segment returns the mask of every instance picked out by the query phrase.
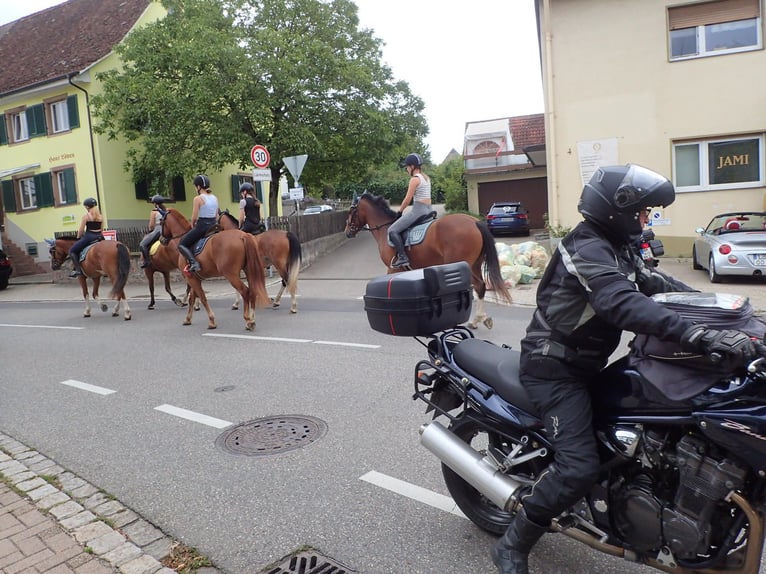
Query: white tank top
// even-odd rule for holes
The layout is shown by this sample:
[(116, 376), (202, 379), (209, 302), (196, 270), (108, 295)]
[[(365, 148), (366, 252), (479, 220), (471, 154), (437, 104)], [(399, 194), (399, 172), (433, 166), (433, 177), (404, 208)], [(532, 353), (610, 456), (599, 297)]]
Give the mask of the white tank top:
[(417, 172), (416, 177), (418, 177), (420, 181), (416, 188), (413, 200), (416, 201), (431, 201), (431, 184), (430, 180), (425, 178), (423, 174)]

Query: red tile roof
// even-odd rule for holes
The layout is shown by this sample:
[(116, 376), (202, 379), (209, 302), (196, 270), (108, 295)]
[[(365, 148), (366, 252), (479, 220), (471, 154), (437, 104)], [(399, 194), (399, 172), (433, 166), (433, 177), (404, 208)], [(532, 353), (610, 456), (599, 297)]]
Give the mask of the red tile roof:
[(545, 136), (544, 113), (509, 118), (509, 123), (513, 141), (514, 149), (519, 151), (528, 146), (546, 144)]
[(110, 53), (114, 45), (120, 42), (149, 5), (150, 0), (70, 0), (64, 3), (0, 26), (0, 95), (48, 82), (85, 69)]

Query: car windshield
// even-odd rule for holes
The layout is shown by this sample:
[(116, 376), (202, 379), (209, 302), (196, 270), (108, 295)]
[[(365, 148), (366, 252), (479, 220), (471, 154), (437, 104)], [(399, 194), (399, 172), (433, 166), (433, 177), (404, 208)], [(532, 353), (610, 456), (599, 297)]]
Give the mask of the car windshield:
[(493, 206), (490, 211), (490, 215), (501, 215), (515, 213), (518, 211), (519, 205), (500, 205), (498, 206)]
[(762, 212), (740, 212), (736, 213), (724, 214), (715, 217), (706, 228), (705, 233), (712, 234), (718, 235), (723, 234), (742, 232), (762, 231), (766, 230), (766, 213)]

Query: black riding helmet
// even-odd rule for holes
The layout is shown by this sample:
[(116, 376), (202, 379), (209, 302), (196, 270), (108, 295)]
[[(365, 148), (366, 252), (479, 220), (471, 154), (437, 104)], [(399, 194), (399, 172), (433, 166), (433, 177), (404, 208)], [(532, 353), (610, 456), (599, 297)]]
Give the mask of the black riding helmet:
[(194, 178), (193, 185), (200, 187), (204, 189), (210, 189), (210, 181), (209, 177), (203, 174), (199, 174)]
[(407, 155), (404, 159), (399, 162), (399, 166), (402, 168), (407, 167), (405, 166), (421, 167), (423, 163), (422, 158), (419, 154), (414, 153)]
[(239, 193), (246, 192), (252, 193), (254, 192), (254, 188), (252, 184), (248, 182), (245, 182), (240, 185), (239, 189)]
[(154, 204), (164, 204), (166, 200), (167, 199), (162, 196), (158, 195), (156, 195), (151, 198), (151, 202)]
[(86, 198), (83, 202), (83, 205), (88, 208), (97, 207), (97, 202), (95, 198), (89, 197), (90, 198)]
[(674, 186), (667, 178), (651, 170), (635, 164), (629, 164), (621, 166), (608, 166), (599, 168), (584, 187), (577, 209), (585, 218), (603, 229), (613, 238), (627, 242), (632, 242), (638, 239), (643, 231), (639, 216), (640, 211), (659, 206), (666, 207), (674, 202), (675, 196)]

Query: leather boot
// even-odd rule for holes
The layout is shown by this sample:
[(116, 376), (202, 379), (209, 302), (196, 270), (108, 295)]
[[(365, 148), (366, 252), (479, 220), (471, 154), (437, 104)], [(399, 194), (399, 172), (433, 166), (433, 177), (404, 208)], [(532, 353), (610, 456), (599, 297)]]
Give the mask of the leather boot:
[(544, 533), (548, 532), (548, 527), (541, 526), (531, 521), (522, 507), (516, 514), (512, 522), (504, 534), (491, 549), (491, 556), (494, 563), (498, 568), (499, 574), (529, 574), (528, 565), (528, 556), (531, 549)]
[(80, 254), (70, 254), (70, 258), (72, 262), (73, 266), (73, 270), (70, 274), (69, 277), (73, 278), (78, 277), (83, 275), (82, 269), (79, 260)]
[(389, 238), (397, 253), (396, 257), (390, 266), (395, 269), (409, 266), (409, 259), (405, 252), (404, 241), (402, 237), (399, 233), (391, 233)]
[(148, 248), (145, 247), (140, 245), (140, 249), (143, 258), (139, 268), (145, 268), (149, 267), (151, 263), (150, 258), (150, 256), (148, 252)]
[(187, 247), (183, 245), (179, 245), (178, 248), (179, 252), (187, 259), (190, 272), (195, 272), (200, 271), (201, 267), (199, 263), (194, 256), (191, 250)]

